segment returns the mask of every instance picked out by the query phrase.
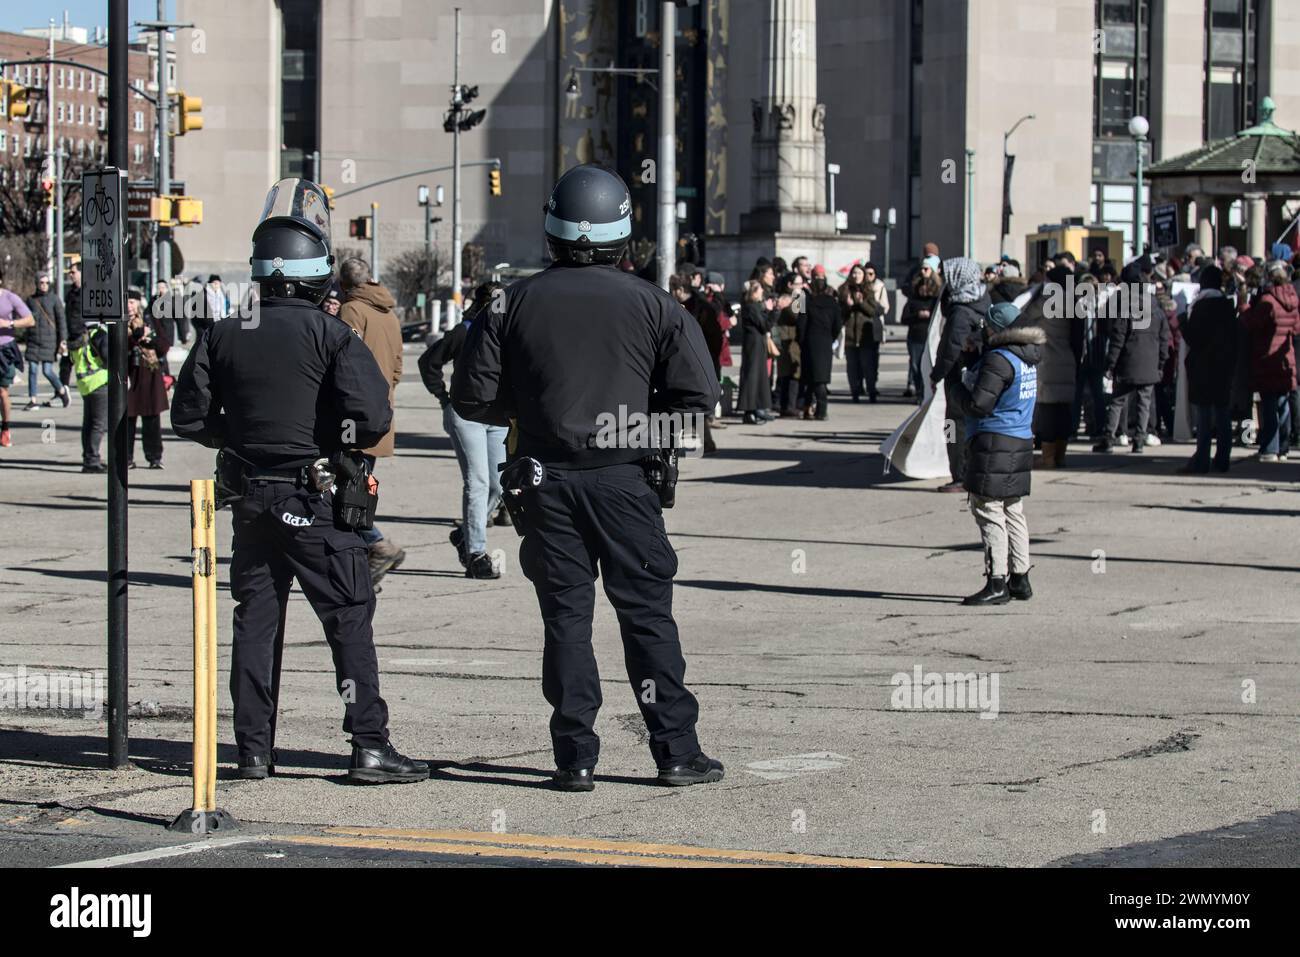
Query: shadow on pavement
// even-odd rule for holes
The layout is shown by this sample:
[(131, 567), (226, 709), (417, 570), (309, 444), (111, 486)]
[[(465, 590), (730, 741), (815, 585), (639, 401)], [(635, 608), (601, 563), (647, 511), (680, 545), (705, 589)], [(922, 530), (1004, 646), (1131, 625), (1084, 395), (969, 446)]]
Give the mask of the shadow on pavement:
[(674, 583), (679, 587), (696, 588), (706, 590), (744, 592), (749, 591), (785, 594), (808, 597), (852, 598), (901, 601), (914, 601), (951, 604), (960, 602), (963, 596), (953, 595), (919, 594), (852, 589), (785, 586), (736, 581), (680, 580)]
[(1056, 867), (1293, 867), (1300, 852), (1300, 811), (1286, 811), (1249, 821), (1241, 822), (1212, 830), (1188, 833), (1154, 841), (1140, 843), (1057, 859), (1046, 865)]
[[(526, 767), (499, 765), (477, 762), (462, 764), (451, 762), (436, 762), (431, 766), (431, 779), (465, 783), (494, 784), (535, 789), (551, 789), (552, 771)], [(601, 782), (660, 787), (656, 777), (632, 777), (616, 775), (596, 774), (595, 779), (597, 783)], [(533, 780), (520, 780), (502, 775), (525, 776)], [(454, 771), (475, 772), (470, 774), (450, 773)]]

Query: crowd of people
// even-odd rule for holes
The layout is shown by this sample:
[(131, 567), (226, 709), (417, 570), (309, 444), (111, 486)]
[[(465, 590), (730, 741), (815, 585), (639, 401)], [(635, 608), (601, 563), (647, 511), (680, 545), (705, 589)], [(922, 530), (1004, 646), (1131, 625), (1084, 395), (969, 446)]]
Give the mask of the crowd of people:
[[(949, 480), (940, 491), (967, 493), (989, 550), (990, 585), (975, 603), (1027, 597), (1027, 529), (1020, 500), (1028, 493), (1028, 470), (1066, 467), (1070, 442), (1086, 435), (1096, 453), (1143, 449), (1172, 439), (1179, 379), (1184, 376), (1197, 447), (1183, 473), (1227, 472), (1233, 445), (1257, 441), (1260, 462), (1284, 462), (1300, 440), (1296, 356), (1300, 327), (1300, 287), (1293, 250), (1280, 243), (1258, 261), (1226, 246), (1213, 259), (1195, 244), (1175, 258), (1146, 255), (1119, 268), (1098, 249), (1084, 263), (1068, 252), (1055, 255), (1028, 277), (1012, 258), (984, 268), (968, 258), (942, 260), (937, 245), (929, 243), (900, 287), (909, 372), (901, 398), (921, 402), (929, 389), (943, 391), (949, 410)], [(733, 408), (749, 426), (780, 418), (827, 419), (834, 359), (845, 359), (850, 402), (879, 402), (880, 357), (894, 300), (874, 263), (854, 263), (837, 288), (822, 267), (801, 256), (788, 265), (779, 258), (759, 260), (733, 306), (722, 275), (685, 263), (671, 279), (670, 292), (699, 324), (718, 379), (734, 366), (733, 341), (741, 361)], [(64, 298), (43, 275), (25, 300), (0, 283), (0, 446), (11, 447), (9, 389), (24, 370), (28, 373), (28, 411), (69, 403), (73, 376), (83, 404), (83, 472), (105, 472), (100, 450), (108, 421), (106, 327), (81, 319), (79, 268), (73, 265)], [(486, 545), (489, 525), (508, 524), (497, 471), (507, 455), (505, 430), (462, 420), (450, 405), (445, 366), (455, 362), (468, 328), (503, 287), (489, 282), (478, 289), (460, 325), (432, 344), (418, 362), (423, 383), (438, 400), (462, 476), (462, 514), (450, 538), (468, 578), (499, 577)], [(178, 289), (160, 282), (148, 307), (139, 289), (128, 293), (129, 364), (128, 417), (132, 452), (139, 432), (148, 468), (163, 468), (162, 425), (172, 379), (166, 358), (172, 344), (190, 341), (231, 311), (220, 277), (212, 275), (201, 288), (204, 310), (169, 309)], [(371, 349), (394, 391), (402, 376), (402, 336), (394, 297), (371, 278), (367, 262), (349, 259), (320, 308), (349, 324)], [(377, 529), (366, 533), (374, 581), (401, 565), (406, 554)], [(1033, 401), (1011, 413), (1002, 394), (1027, 378), (1033, 381)], [(926, 383), (924, 359), (936, 313), (943, 318)], [(727, 427), (717, 414), (704, 424), (704, 453), (716, 451), (713, 430)], [(369, 454), (372, 462), (395, 454), (392, 430)], [(1200, 288), (1188, 303), (1173, 298), (1178, 282)], [(43, 402), (39, 389), (43, 377), (53, 394)]]

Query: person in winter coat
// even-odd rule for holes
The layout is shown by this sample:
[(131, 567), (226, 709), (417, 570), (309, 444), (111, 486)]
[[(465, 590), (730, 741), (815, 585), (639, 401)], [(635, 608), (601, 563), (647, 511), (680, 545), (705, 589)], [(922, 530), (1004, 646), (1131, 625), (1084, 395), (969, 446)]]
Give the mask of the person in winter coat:
[(768, 383), (767, 364), (773, 347), (768, 327), (768, 312), (765, 307), (764, 289), (760, 281), (754, 280), (747, 284), (740, 320), (742, 335), (742, 360), (738, 406), (747, 425), (762, 425), (770, 420), (771, 393)]
[(960, 364), (948, 372), (954, 412), (966, 416), (968, 451), (964, 482), (985, 550), (986, 587), (963, 601), (968, 606), (1003, 605), (1014, 599), (1031, 599), (1029, 533), (1022, 500), (1031, 492), (1033, 449), (1032, 426), (1037, 390), (1037, 368), (1047, 336), (1042, 328), (1024, 323), (1018, 309), (1008, 302), (988, 307), (982, 334), (973, 335), (965, 349), (976, 357), (963, 376)]
[(943, 285), (939, 273), (941, 262), (938, 256), (928, 256), (920, 265), (907, 289), (907, 301), (901, 321), (907, 328), (906, 346), (908, 354), (908, 383), (904, 398), (916, 397), (919, 404), (924, 392), (924, 383), (922, 377), (922, 364), (928, 341), (931, 319), (938, 308)]
[[(1070, 418), (1076, 394), (1076, 373), (1084, 351), (1084, 315), (1095, 297), (1084, 297), (1082, 303), (1065, 304), (1063, 297), (1070, 271), (1066, 266), (1058, 266), (1049, 273), (1045, 284), (1038, 288), (1031, 302), (1026, 305), (1022, 319), (1025, 324), (1038, 326), (1045, 334), (1041, 360), (1037, 372), (1037, 393), (1033, 430), (1042, 450), (1042, 457), (1038, 465), (1046, 470), (1064, 467), (1069, 443), (1075, 427)], [(1096, 288), (1088, 276), (1090, 287)]]
[(1016, 261), (1007, 261), (1002, 264), (996, 280), (988, 286), (991, 300), (994, 304), (1005, 302), (1013, 303), (1027, 291), (1028, 285), (1022, 277), (1020, 266)]
[(1169, 352), (1170, 336), (1168, 319), (1143, 271), (1135, 263), (1125, 268), (1118, 297), (1111, 300), (1109, 347), (1105, 375), (1112, 382), (1107, 404), (1106, 427), (1100, 443), (1094, 447), (1094, 452), (1114, 452), (1117, 437), (1122, 437), (1128, 430), (1128, 402), (1132, 396), (1137, 404), (1136, 416), (1139, 424), (1132, 437), (1132, 453), (1144, 452), (1155, 385), (1161, 381)]
[(957, 414), (958, 397), (949, 379), (952, 371), (960, 366), (965, 345), (980, 328), (992, 304), (981, 276), (979, 265), (969, 258), (955, 258), (943, 263), (944, 288), (941, 300), (944, 323), (931, 378), (936, 389), (943, 383), (953, 436), (947, 447), (951, 481), (940, 488), (940, 492), (961, 493), (965, 491), (966, 440), (963, 417)]
[(65, 408), (70, 405), (70, 393), (60, 380), (55, 370), (55, 362), (68, 351), (68, 337), (66, 317), (61, 299), (52, 289), (49, 275), (38, 276), (36, 292), (26, 303), (36, 322), (28, 334), (25, 355), (29, 378), (28, 383), (29, 402), (25, 410), (30, 411), (42, 406), (38, 399), (39, 379), (42, 374), (51, 385), (55, 394)]
[(4, 274), (0, 269), (0, 447), (7, 448), (12, 446), (10, 431), (12, 409), (9, 389), (24, 366), (24, 360), (14, 335), (20, 330), (30, 330), (36, 322), (23, 300), (9, 290), (4, 288)]
[[(370, 350), (389, 385), (389, 403), (394, 409), (396, 387), (400, 384), (403, 370), (403, 344), (400, 321), (395, 312), (396, 301), (387, 288), (373, 281), (369, 264), (359, 257), (344, 261), (339, 270), (339, 280), (343, 301), (338, 317), (354, 330)], [(384, 576), (399, 567), (407, 556), (403, 550), (389, 539), (376, 527), (360, 533), (366, 543), (372, 581), (376, 586)], [(395, 455), (395, 417), (387, 433), (376, 446), (364, 451), (373, 468), (377, 458), (389, 458)]]
[(163, 468), (163, 447), (161, 415), (169, 409), (164, 363), (171, 344), (155, 320), (146, 314), (141, 299), (135, 296), (128, 296), (128, 339), (132, 348), (128, 363), (127, 421), (128, 446), (131, 454), (129, 468), (135, 468), (134, 453), (138, 418), (142, 435), (143, 450), (150, 469), (159, 470)]
[(838, 291), (843, 318), (845, 351), (852, 402), (859, 402), (865, 393), (874, 404), (878, 398), (879, 343), (875, 337), (875, 326), (881, 307), (872, 289), (868, 288), (866, 270), (856, 263), (850, 271), (849, 278)]
[(68, 347), (60, 358), (59, 378), (62, 385), (66, 388), (71, 384), (74, 365), (71, 354), (83, 344), (86, 333), (86, 325), (82, 315), (81, 296), (81, 288), (82, 280), (80, 264), (75, 262), (69, 269), (69, 284), (66, 288), (64, 303)]
[(465, 319), (430, 347), (419, 359), (418, 366), (424, 386), (440, 402), (444, 429), (451, 440), (462, 476), (462, 523), (451, 531), (450, 539), (468, 579), (496, 580), (502, 576), (487, 551), (487, 529), (492, 515), (503, 498), (499, 468), (507, 459), (506, 438), (509, 429), (463, 419), (452, 406), (444, 373), (445, 364), (458, 362), (470, 326), (482, 310), (491, 308), (497, 290), (505, 288), (498, 283), (486, 283), (477, 289)]
[[(1212, 468), (1219, 473), (1229, 471), (1233, 437), (1230, 404), (1238, 341), (1238, 320), (1232, 303), (1222, 292), (1223, 276), (1218, 266), (1206, 265), (1200, 272), (1201, 290), (1181, 331), (1189, 349), (1186, 364), (1189, 403), (1194, 410), (1197, 430), (1197, 448), (1191, 462), (1181, 470), (1182, 474), (1207, 474)], [(1217, 440), (1217, 450), (1211, 463), (1211, 444)]]
[(834, 345), (843, 327), (843, 320), (839, 304), (828, 284), (824, 266), (819, 265), (814, 268), (811, 288), (806, 297), (806, 313), (800, 333), (801, 365), (801, 387), (803, 418), (824, 421), (829, 418), (828, 399), (828, 386), (832, 375)]
[(776, 302), (778, 317), (775, 326), (775, 337), (778, 341), (780, 353), (777, 359), (777, 386), (778, 410), (781, 417), (795, 417), (797, 383), (800, 378), (803, 358), (800, 343), (806, 316), (806, 297), (802, 277), (797, 274), (792, 274), (779, 284), (779, 292)]
[(1251, 387), (1260, 394), (1259, 458), (1261, 462), (1287, 461), (1291, 438), (1289, 394), (1297, 388), (1297, 372), (1295, 338), (1300, 332), (1300, 298), (1291, 283), (1290, 269), (1284, 262), (1274, 261), (1268, 265), (1264, 285), (1252, 306), (1241, 318), (1249, 338)]

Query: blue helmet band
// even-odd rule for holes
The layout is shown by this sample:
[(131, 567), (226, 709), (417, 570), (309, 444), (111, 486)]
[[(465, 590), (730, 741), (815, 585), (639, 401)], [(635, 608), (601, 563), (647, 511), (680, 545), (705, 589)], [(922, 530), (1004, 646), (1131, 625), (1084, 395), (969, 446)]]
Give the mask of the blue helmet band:
[(299, 260), (252, 260), (252, 276), (256, 279), (268, 279), (274, 277), (277, 272), (286, 279), (317, 279), (329, 276), (333, 272), (328, 256), (313, 259)]
[(547, 212), (544, 229), (547, 236), (560, 241), (569, 242), (578, 242), (585, 237), (592, 245), (602, 245), (626, 241), (631, 238), (632, 224), (630, 215), (612, 223), (577, 223), (560, 219)]

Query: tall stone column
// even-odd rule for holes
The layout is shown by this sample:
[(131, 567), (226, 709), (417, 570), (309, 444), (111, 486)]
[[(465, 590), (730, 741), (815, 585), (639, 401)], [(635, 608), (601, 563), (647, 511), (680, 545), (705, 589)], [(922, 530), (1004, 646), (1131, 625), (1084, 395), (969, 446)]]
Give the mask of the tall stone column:
[(742, 231), (834, 233), (834, 216), (826, 211), (826, 183), (824, 126), (825, 108), (817, 101), (816, 0), (769, 0), (763, 33), (764, 49), (761, 98), (754, 101), (753, 210), (740, 218)]
[(1213, 199), (1207, 194), (1197, 194), (1194, 198), (1196, 209), (1196, 242), (1211, 259), (1215, 253), (1214, 241), (1215, 237), (1212, 217), (1213, 211)]
[(1249, 193), (1244, 196), (1246, 206), (1247, 248), (1240, 252), (1253, 256), (1263, 255), (1267, 257), (1269, 250), (1267, 231), (1267, 193)]

